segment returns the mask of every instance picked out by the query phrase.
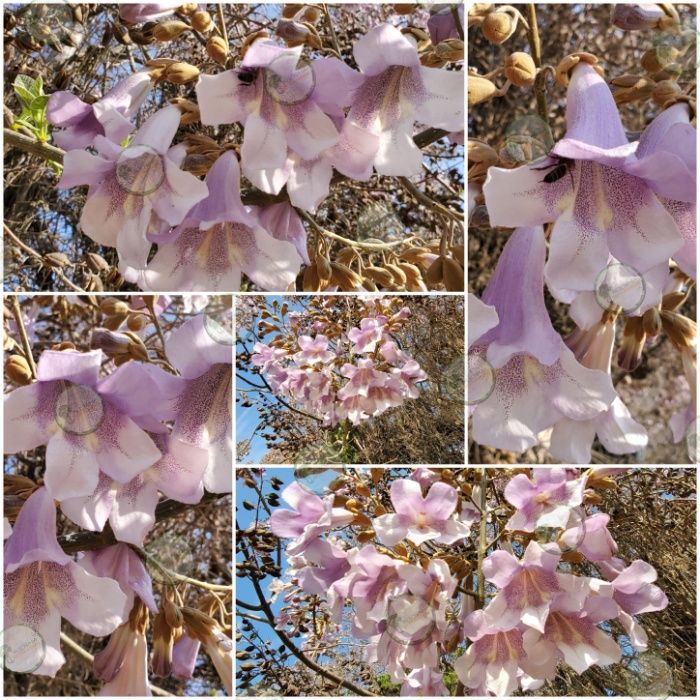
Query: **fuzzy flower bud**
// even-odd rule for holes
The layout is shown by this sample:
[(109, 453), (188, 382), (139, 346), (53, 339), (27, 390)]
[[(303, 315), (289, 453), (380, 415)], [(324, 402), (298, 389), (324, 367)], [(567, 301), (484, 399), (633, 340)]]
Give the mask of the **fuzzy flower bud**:
[(501, 44), (511, 37), (517, 27), (517, 17), (513, 14), (503, 11), (495, 11), (489, 13), (484, 19), (481, 25), (481, 31), (485, 38), (492, 43), (497, 44)]
[(613, 11), (612, 22), (618, 28), (624, 30), (636, 30), (649, 29), (658, 27), (660, 20), (666, 16), (662, 9), (658, 5), (650, 4), (616, 4)]
[(507, 57), (505, 64), (505, 72), (508, 79), (515, 85), (519, 87), (528, 87), (534, 84), (537, 71), (533, 58), (529, 54), (522, 52), (514, 52)]
[(153, 30), (153, 36), (157, 41), (166, 42), (170, 41), (180, 36), (184, 32), (190, 29), (189, 25), (179, 20), (167, 20), (169, 21), (162, 22), (155, 26)]

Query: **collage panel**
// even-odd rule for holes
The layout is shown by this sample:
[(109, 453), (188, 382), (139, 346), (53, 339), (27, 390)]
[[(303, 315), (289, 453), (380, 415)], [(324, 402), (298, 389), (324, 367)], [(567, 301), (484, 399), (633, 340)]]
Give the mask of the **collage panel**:
[(324, 696), (583, 697), (696, 697), (696, 606), (697, 477), (695, 468), (639, 467), (464, 467), (265, 467), (236, 467), (236, 695), (292, 697)]
[(596, 3), (544, 3), (509, 5), (476, 3), (469, 6), (468, 147), (469, 463), (582, 464), (697, 464), (696, 140), (697, 6), (691, 3), (648, 5)]
[(184, 3), (71, 5), (60, 2), (10, 5), (5, 24), (5, 95), (4, 288), (8, 291), (281, 292), (292, 291), (464, 291), (463, 191), (464, 55), (462, 4), (371, 4)]
[(236, 300), (236, 464), (464, 464), (465, 420), (464, 295), (368, 295), (332, 295), (238, 296)]
[(231, 296), (168, 296), (20, 295), (4, 299), (4, 600), (2, 638), (4, 677), (3, 696), (65, 696), (230, 695), (232, 691), (232, 397), (233, 305)]

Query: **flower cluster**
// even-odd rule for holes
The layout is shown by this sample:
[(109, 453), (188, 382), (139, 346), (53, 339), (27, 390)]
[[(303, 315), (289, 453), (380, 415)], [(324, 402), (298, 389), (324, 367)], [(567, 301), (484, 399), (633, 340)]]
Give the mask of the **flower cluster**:
[[(50, 95), (46, 118), (59, 130), (55, 140), (67, 150), (59, 189), (89, 185), (79, 229), (97, 243), (117, 249), (121, 276), (145, 290), (238, 291), (242, 273), (262, 289), (283, 291), (294, 284), (302, 263), (310, 264), (304, 227), (295, 208), (314, 213), (328, 195), (334, 170), (346, 177), (367, 182), (374, 171), (382, 175), (409, 176), (421, 173), (422, 152), (413, 140), (416, 122), (456, 135), (463, 129), (463, 73), (422, 64), (415, 35), (386, 22), (372, 27), (354, 43), (353, 52), (358, 71), (335, 56), (304, 58), (297, 34), (309, 33), (309, 25), (282, 18), (277, 33), (287, 41), (284, 47), (262, 31), (246, 39), (238, 68), (200, 77), (198, 68), (169, 58), (155, 58), (90, 105), (64, 90)], [(171, 145), (180, 125), (197, 121), (206, 126), (243, 125), (240, 164), (233, 150), (209, 141), (217, 155), (203, 182), (184, 161), (199, 136)], [(134, 121), (153, 83), (163, 81), (181, 84), (196, 80), (197, 104), (181, 98), (153, 113), (135, 132)], [(241, 199), (240, 173), (261, 192), (277, 196), (284, 188), (289, 199), (264, 206), (245, 206)], [(436, 17), (431, 33), (449, 47), (454, 41), (454, 16)], [(188, 24), (172, 19), (152, 29), (159, 41), (170, 41), (188, 28)], [(168, 4), (154, 12), (125, 9), (121, 18), (132, 24), (171, 14)], [(229, 47), (220, 36), (212, 36), (207, 45), (208, 54), (225, 65)], [(214, 27), (207, 12), (195, 12), (189, 21), (202, 32)], [(425, 32), (421, 43), (431, 43)]]
[[(618, 325), (624, 330), (616, 364), (627, 372), (640, 365), (643, 347), (664, 333), (680, 357), (690, 387), (696, 384), (695, 351), (696, 324), (678, 311), (692, 290), (696, 276), (696, 188), (694, 108), (687, 97), (675, 93), (663, 102), (663, 109), (635, 141), (630, 142), (619, 117), (620, 94), (611, 92), (595, 56), (578, 53), (564, 59), (557, 69), (557, 81), (567, 86), (566, 133), (542, 159), (515, 167), (483, 143), (474, 142), (475, 178), (469, 214), (483, 201), (491, 226), (513, 228), (482, 297), (469, 296), (470, 409), (473, 439), (480, 444), (520, 453), (542, 443), (561, 462), (589, 464), (595, 436), (612, 455), (637, 453), (648, 445), (647, 429), (635, 420), (613, 385), (612, 365)], [(558, 303), (566, 304), (575, 329), (564, 338), (554, 327), (545, 299), (545, 287)], [(695, 411), (695, 399), (671, 421), (676, 442), (688, 431)]]
[[(666, 595), (654, 584), (657, 574), (653, 567), (638, 558), (629, 564), (617, 556), (617, 545), (607, 529), (610, 516), (584, 504), (599, 502), (593, 491), (611, 487), (625, 468), (602, 469), (538, 468), (512, 476), (503, 493), (511, 518), (494, 529), (504, 504), (488, 493), (484, 473), (474, 487), (459, 483), (442, 470), (417, 468), (409, 478), (394, 479), (390, 487), (391, 512), (387, 513), (378, 496), (383, 471), (371, 469), (371, 479), (339, 478), (326, 495), (314, 495), (300, 480), (287, 486), (281, 495), (294, 510), (274, 509), (268, 523), (273, 534), (291, 540), (287, 546), (289, 581), (275, 581), (275, 594), (284, 593), (285, 605), (277, 618), (277, 629), (304, 628), (303, 593), (321, 598), (317, 616), (327, 618), (325, 638), (348, 633), (364, 643), (365, 661), (385, 667), (394, 683), (401, 683), (401, 695), (451, 696), (446, 680), (451, 668), (471, 694), (509, 696), (516, 690), (539, 689), (563, 664), (579, 674), (594, 665), (607, 666), (622, 660), (621, 646), (610, 632), (610, 621), (617, 620), (627, 632), (628, 644), (638, 651), (648, 648), (648, 637), (635, 616), (667, 607)], [(485, 520), (489, 543), (480, 541), (475, 524)], [(595, 576), (574, 574), (570, 562), (585, 562), (579, 571), (596, 572)], [(473, 570), (467, 560), (481, 546), (478, 561), (479, 570)], [(353, 611), (349, 619), (342, 615), (350, 603)]]
[[(33, 667), (13, 669), (54, 677), (65, 661), (59, 644), (62, 617), (82, 631), (97, 636), (113, 634), (106, 648), (95, 657), (94, 672), (104, 683), (103, 695), (149, 695), (146, 638), (150, 611), (154, 616), (154, 648), (151, 662), (153, 675), (191, 677), (201, 642), (218, 668), (230, 670), (223, 682), (230, 687), (231, 643), (207, 608), (192, 610), (165, 590), (156, 604), (143, 543), (156, 523), (160, 497), (183, 504), (198, 504), (206, 493), (225, 494), (232, 490), (231, 400), (232, 346), (216, 341), (207, 314), (198, 312), (163, 335), (158, 317), (164, 318), (172, 298), (102, 298), (100, 309), (109, 327), (92, 329), (91, 351), (80, 352), (69, 342), (43, 350), (34, 369), (4, 399), (4, 453), (13, 454), (45, 446), (45, 467), (40, 484), (21, 476), (6, 476), (6, 492), (19, 495), (21, 506), (4, 548), (5, 628), (28, 629), (42, 641), (42, 654)], [(104, 534), (105, 540), (96, 548), (79, 546), (64, 551), (57, 538), (57, 505), (65, 517), (84, 531)], [(152, 336), (154, 322), (164, 342), (157, 359), (145, 334)], [(76, 561), (68, 552), (86, 550)]]
[[(314, 416), (322, 417), (324, 426), (334, 426), (345, 420), (356, 425), (420, 395), (419, 383), (427, 379), (427, 375), (410, 355), (401, 349), (395, 336), (410, 315), (409, 307), (404, 307), (395, 313), (386, 315), (380, 312), (374, 304), (368, 304), (367, 314), (358, 325), (331, 339), (324, 333), (326, 322), (318, 321), (314, 324), (315, 336), (300, 333), (295, 339), (294, 348), (281, 341), (268, 344), (256, 341), (251, 361), (259, 370), (275, 394), (288, 398), (300, 409)], [(292, 328), (297, 323), (298, 313), (290, 312)]]

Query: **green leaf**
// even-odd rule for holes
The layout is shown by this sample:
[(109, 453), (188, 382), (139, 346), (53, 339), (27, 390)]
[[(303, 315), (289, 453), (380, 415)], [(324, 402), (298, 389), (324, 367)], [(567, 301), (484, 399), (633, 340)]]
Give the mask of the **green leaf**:
[(34, 91), (34, 81), (31, 77), (24, 75), (18, 75), (13, 83), (13, 87), (22, 105), (28, 107), (31, 103), (35, 96)]
[(43, 79), (40, 74), (34, 81), (35, 87), (34, 95), (38, 97), (39, 96), (44, 96), (43, 87)]
[(49, 99), (49, 95), (39, 95), (33, 99), (29, 108), (33, 113), (39, 111), (37, 112), (43, 113), (46, 108)]

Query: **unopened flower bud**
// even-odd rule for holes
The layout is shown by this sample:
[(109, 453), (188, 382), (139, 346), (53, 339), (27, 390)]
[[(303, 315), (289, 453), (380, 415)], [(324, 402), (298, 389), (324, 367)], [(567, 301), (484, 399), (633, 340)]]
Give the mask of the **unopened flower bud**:
[(30, 384), (32, 380), (32, 374), (27, 360), (22, 355), (14, 354), (9, 356), (5, 364), (5, 372), (12, 383), (19, 386), (24, 386)]
[(480, 76), (474, 75), (468, 75), (467, 81), (468, 93), (468, 106), (472, 106), (486, 101), (492, 97), (498, 92), (495, 84), (489, 80)]
[(413, 13), (417, 8), (417, 4), (411, 3), (404, 4), (400, 4), (394, 3), (393, 7), (396, 13), (400, 15), (405, 15)]
[(126, 313), (130, 311), (129, 305), (122, 300), (110, 297), (106, 297), (100, 303), (100, 310), (106, 315), (110, 315)]
[(528, 54), (524, 52), (514, 52), (507, 57), (505, 64), (505, 72), (508, 79), (515, 85), (519, 87), (528, 87), (534, 84), (537, 71), (533, 58)]
[(181, 5), (177, 8), (179, 13), (183, 15), (188, 16), (198, 11), (199, 7), (198, 3), (189, 3)]
[(665, 45), (660, 45), (646, 51), (642, 56), (641, 61), (642, 68), (648, 73), (655, 73), (662, 70), (667, 66), (675, 63), (680, 54), (679, 50), (673, 46)]
[(87, 253), (86, 257), (88, 265), (93, 272), (96, 273), (102, 272), (110, 269), (110, 266), (104, 258), (98, 254), (94, 253)]
[(184, 32), (191, 28), (189, 25), (179, 20), (170, 20), (159, 23), (153, 28), (153, 36), (157, 41), (166, 42), (170, 41), (180, 36)]
[(287, 18), (293, 18), (304, 8), (304, 4), (289, 3), (283, 5), (282, 13), (282, 17)]
[(286, 42), (289, 47), (296, 47), (304, 44), (310, 33), (309, 29), (305, 25), (300, 22), (291, 20), (280, 19), (277, 23), (276, 30), (276, 34), (282, 38)]
[(202, 10), (194, 13), (191, 18), (192, 27), (200, 33), (204, 33), (210, 31), (214, 25), (211, 16), (207, 11)]
[(655, 104), (662, 108), (669, 101), (682, 94), (682, 91), (679, 85), (675, 82), (671, 80), (662, 80), (655, 85), (652, 90), (651, 96)]
[(173, 64), (172, 64), (165, 69), (163, 76), (164, 79), (175, 84), (184, 84), (196, 80), (199, 76), (200, 72), (198, 68), (190, 64), (183, 62), (178, 62)]
[(437, 56), (447, 61), (459, 61), (464, 59), (464, 43), (462, 40), (455, 38), (450, 38), (439, 43), (435, 48), (435, 52)]
[(498, 11), (494, 11), (486, 15), (481, 25), (481, 30), (484, 37), (492, 43), (497, 44), (501, 44), (511, 37), (517, 27), (517, 18), (506, 12)]
[(98, 349), (110, 356), (119, 355), (128, 355), (130, 350), (131, 342), (128, 336), (122, 333), (115, 332), (106, 328), (96, 328), (92, 330), (90, 341), (90, 348), (95, 350)]
[(44, 258), (44, 262), (51, 267), (59, 269), (71, 265), (70, 260), (65, 254), (56, 252), (45, 254)]
[(229, 47), (227, 42), (221, 37), (216, 35), (209, 38), (206, 47), (206, 51), (209, 57), (221, 66), (225, 65), (229, 52)]
[(616, 4), (613, 11), (612, 22), (618, 28), (624, 30), (636, 30), (649, 29), (657, 27), (661, 18), (665, 17), (665, 13), (658, 5), (650, 4), (643, 5), (639, 4)]
[(322, 16), (322, 12), (318, 7), (308, 6), (304, 10), (301, 16), (301, 21), (308, 22), (314, 24), (320, 20)]
[(146, 326), (148, 322), (148, 318), (144, 314), (140, 313), (131, 313), (127, 318), (127, 326), (130, 331), (136, 332), (142, 330)]

